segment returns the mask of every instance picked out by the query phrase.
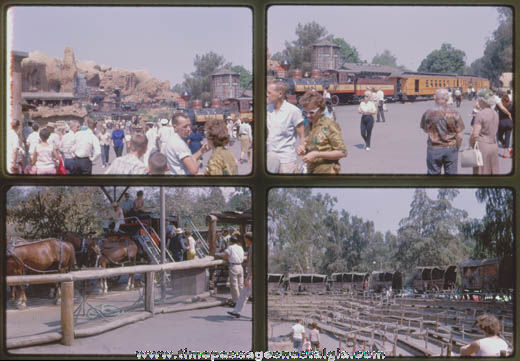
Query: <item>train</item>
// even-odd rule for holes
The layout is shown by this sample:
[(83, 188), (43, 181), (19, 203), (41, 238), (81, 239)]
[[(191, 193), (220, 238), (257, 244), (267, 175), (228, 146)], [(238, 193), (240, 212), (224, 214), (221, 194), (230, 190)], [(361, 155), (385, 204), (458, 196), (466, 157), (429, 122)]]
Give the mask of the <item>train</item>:
[(425, 99), (432, 99), (436, 90), (440, 88), (461, 88), (463, 94), (468, 94), (468, 89), (473, 87), (476, 92), (482, 88), (489, 88), (490, 84), (489, 80), (476, 76), (439, 73), (413, 72), (404, 71), (396, 72), (370, 70), (370, 66), (366, 66), (366, 70), (354, 72), (346, 69), (332, 70), (313, 70), (310, 77), (302, 77), (300, 70), (293, 71), (292, 78), (277, 78), (288, 83), (289, 91), (287, 100), (294, 104), (298, 103), (299, 99), (306, 91), (311, 90), (322, 92), (326, 88), (331, 95), (331, 101), (333, 105), (351, 104), (359, 103), (366, 90), (377, 89), (382, 89), (386, 101), (398, 101), (403, 102), (416, 100), (420, 98)]
[(185, 113), (190, 118), (192, 125), (203, 126), (209, 119), (218, 119), (223, 120), (229, 116), (233, 119), (239, 119), (244, 122), (253, 122), (253, 112), (252, 108), (253, 100), (249, 97), (240, 97), (238, 98), (227, 98), (223, 100), (216, 98), (212, 99), (211, 104), (206, 104), (205, 107), (199, 99), (193, 100), (190, 105), (189, 102), (184, 102), (190, 106), (181, 108), (181, 111)]
[[(464, 293), (509, 293), (514, 287), (514, 260), (512, 256), (506, 257), (464, 261), (457, 265), (435, 266), (418, 266), (412, 273), (411, 284), (415, 294), (455, 292)], [(397, 271), (386, 271), (360, 272), (343, 272), (333, 273), (329, 276), (321, 274), (268, 274), (267, 279), (268, 293), (272, 294), (281, 292), (295, 294), (315, 294), (355, 292), (369, 292), (380, 293), (390, 289), (397, 293), (405, 288), (403, 272)], [(457, 287), (457, 278), (460, 277), (460, 283)]]

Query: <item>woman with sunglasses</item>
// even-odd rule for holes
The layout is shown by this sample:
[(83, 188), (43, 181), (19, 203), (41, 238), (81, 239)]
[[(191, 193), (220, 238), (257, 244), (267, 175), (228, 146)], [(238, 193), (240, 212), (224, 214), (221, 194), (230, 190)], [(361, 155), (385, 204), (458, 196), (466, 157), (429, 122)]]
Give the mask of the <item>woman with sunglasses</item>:
[(365, 149), (368, 151), (370, 150), (370, 144), (372, 131), (374, 124), (374, 117), (377, 112), (377, 110), (373, 101), (371, 101), (371, 91), (366, 91), (358, 109), (359, 113), (362, 114), (360, 127), (361, 129), (361, 135), (364, 140), (366, 145)]
[(315, 174), (338, 174), (340, 171), (339, 159), (346, 157), (347, 151), (342, 138), (340, 126), (337, 123), (323, 115), (325, 107), (325, 101), (321, 94), (315, 91), (308, 91), (301, 97), (300, 102), (304, 109), (302, 113), (310, 120), (305, 130), (305, 146), (299, 146), (296, 151), (307, 165), (308, 173)]

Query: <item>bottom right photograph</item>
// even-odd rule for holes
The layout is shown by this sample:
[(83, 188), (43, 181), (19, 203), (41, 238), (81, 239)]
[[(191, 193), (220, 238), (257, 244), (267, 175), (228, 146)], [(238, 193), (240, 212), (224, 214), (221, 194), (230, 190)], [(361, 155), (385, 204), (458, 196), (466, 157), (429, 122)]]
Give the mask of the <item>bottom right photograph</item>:
[(269, 351), (342, 357), (367, 357), (381, 359), (387, 357), (458, 357), (462, 356), (509, 357), (514, 354), (515, 232), (515, 191), (507, 188), (272, 188), (268, 195), (268, 273), (266, 281), (268, 294), (267, 331)]

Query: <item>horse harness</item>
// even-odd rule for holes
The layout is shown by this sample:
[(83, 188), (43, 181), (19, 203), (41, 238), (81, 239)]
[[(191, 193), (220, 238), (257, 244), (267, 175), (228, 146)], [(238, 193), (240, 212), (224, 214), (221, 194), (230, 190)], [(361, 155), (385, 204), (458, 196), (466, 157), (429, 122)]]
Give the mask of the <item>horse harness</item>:
[(61, 268), (63, 257), (63, 241), (59, 239), (55, 239), (59, 244), (59, 249), (60, 249), (58, 269), (56, 270), (38, 270), (33, 268), (26, 264), (18, 257), (14, 251), (15, 248), (28, 245), (44, 242), (55, 238), (49, 238), (41, 240), (34, 242), (26, 242), (23, 244), (18, 244), (17, 246), (15, 242), (10, 242), (7, 251), (7, 256), (11, 256), (16, 259), (18, 263), (20, 263), (23, 267), (28, 269), (34, 272), (41, 273), (50, 273), (58, 271), (59, 272)]
[[(112, 259), (107, 255), (102, 253), (104, 249), (105, 250), (113, 249), (116, 246), (106, 246), (103, 244), (104, 239), (99, 239), (97, 243), (100, 251), (100, 253), (96, 255), (96, 261), (95, 266), (98, 267), (99, 265), (99, 260), (101, 256), (105, 257), (107, 259), (113, 264), (121, 266), (123, 266), (127, 263), (129, 263), (129, 261), (125, 262), (117, 262)], [(124, 239), (125, 243), (125, 247), (127, 257), (128, 259), (128, 250), (126, 249), (129, 245), (129, 241), (128, 239)]]

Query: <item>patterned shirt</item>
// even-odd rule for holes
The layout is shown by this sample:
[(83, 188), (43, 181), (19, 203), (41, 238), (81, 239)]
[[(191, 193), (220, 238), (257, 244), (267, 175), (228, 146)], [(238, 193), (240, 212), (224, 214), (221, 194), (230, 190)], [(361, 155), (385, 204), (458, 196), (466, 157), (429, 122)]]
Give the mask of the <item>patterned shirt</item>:
[[(327, 151), (338, 150), (347, 154), (347, 150), (341, 135), (341, 128), (336, 122), (324, 116), (322, 116), (318, 121), (316, 125), (311, 128), (311, 123), (309, 123), (306, 129), (306, 149), (307, 153), (314, 151)], [(309, 173), (338, 173), (340, 169), (339, 160), (329, 160), (318, 157), (308, 164), (308, 169)]]
[(237, 167), (237, 162), (232, 152), (228, 150), (223, 147), (217, 147), (213, 152), (209, 160), (205, 171), (205, 175), (236, 175), (238, 171)]
[(146, 174), (147, 170), (144, 162), (133, 153), (130, 153), (126, 155), (115, 159), (105, 173), (106, 174), (112, 174), (141, 175)]
[(464, 131), (464, 125), (461, 116), (451, 106), (446, 106), (437, 108), (427, 110), (423, 115), (421, 121), (420, 126), (428, 135), (428, 146), (439, 148), (457, 147), (457, 133)]

